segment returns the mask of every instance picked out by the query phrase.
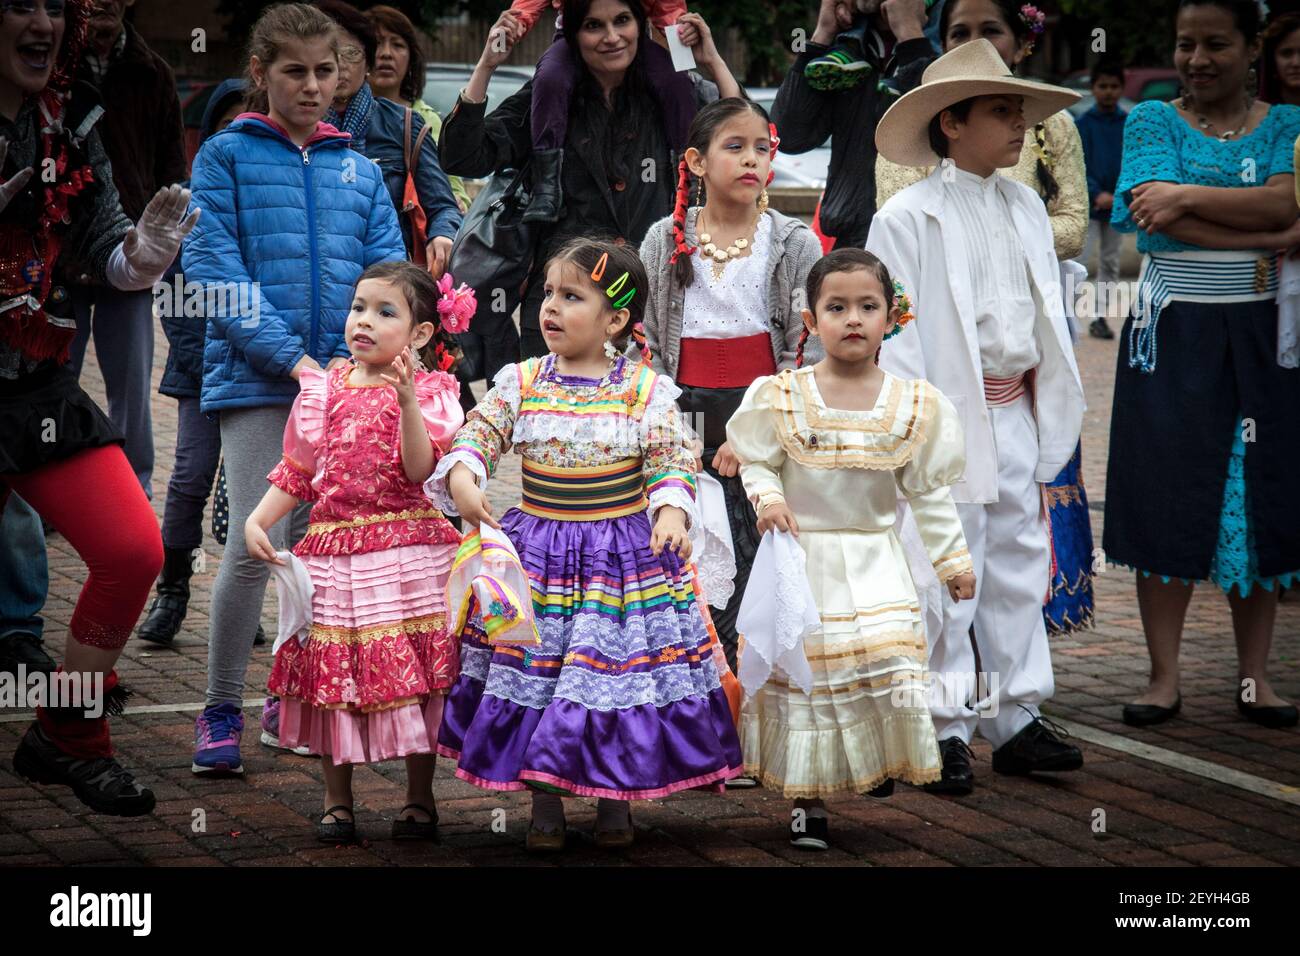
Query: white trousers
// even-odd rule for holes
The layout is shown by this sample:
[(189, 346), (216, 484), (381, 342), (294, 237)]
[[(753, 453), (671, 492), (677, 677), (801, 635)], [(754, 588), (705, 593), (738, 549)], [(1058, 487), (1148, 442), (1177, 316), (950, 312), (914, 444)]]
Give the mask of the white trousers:
[[(977, 579), (975, 599), (954, 603), (945, 596), (944, 625), (940, 639), (931, 643), (929, 658), (931, 677), (930, 709), (939, 740), (955, 735), (969, 744), (977, 727), (995, 748), (1007, 742), (1039, 713), (1039, 705), (1055, 693), (1043, 607), (1050, 577), (1050, 548), (1040, 486), (1033, 478), (1038, 456), (1037, 430), (1030, 397), (1026, 394), (1013, 404), (990, 408), (998, 461), (998, 501), (993, 504), (957, 504), (958, 510)], [(970, 635), (972, 624), (979, 653), (979, 679)]]

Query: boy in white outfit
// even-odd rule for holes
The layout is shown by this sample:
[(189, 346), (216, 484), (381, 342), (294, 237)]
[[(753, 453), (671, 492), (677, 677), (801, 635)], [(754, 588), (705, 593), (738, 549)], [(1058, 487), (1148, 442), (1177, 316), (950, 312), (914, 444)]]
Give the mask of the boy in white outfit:
[(921, 85), (898, 100), (880, 121), (875, 139), (881, 155), (901, 165), (939, 165), (929, 177), (896, 194), (874, 215), (867, 244), (909, 292), (917, 318), (883, 348), (880, 365), (895, 375), (930, 380), (950, 399), (963, 419), (967, 450), (967, 474), (952, 489), (979, 582), (974, 602), (945, 603), (943, 631), (930, 639), (931, 711), (943, 758), (943, 780), (926, 788), (955, 795), (972, 792), (969, 744), (977, 726), (994, 747), (993, 770), (1011, 775), (1081, 768), (1080, 749), (1062, 742), (1038, 709), (1055, 691), (1042, 609), (1051, 576), (1051, 549), (1042, 489), (1068, 461), (1079, 438), (1085, 401), (1063, 309), (1050, 224), (1039, 196), (996, 170), (1017, 164), (1027, 127), (1078, 99), (1075, 92), (1014, 78), (991, 43), (980, 39), (954, 49), (927, 68)]

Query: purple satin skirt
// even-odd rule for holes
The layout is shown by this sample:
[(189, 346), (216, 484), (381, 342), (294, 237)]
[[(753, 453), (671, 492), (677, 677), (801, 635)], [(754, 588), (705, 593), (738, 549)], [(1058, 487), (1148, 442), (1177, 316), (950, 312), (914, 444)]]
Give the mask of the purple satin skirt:
[(586, 522), (557, 521), (510, 510), (501, 525), (519, 553), (531, 581), (541, 644), (530, 648), (489, 645), (476, 614), (462, 633), (461, 674), (446, 703), (438, 743), (438, 753), (458, 759), (457, 776), (490, 790), (519, 790), (529, 786), (573, 795), (622, 799), (649, 799), (696, 787), (720, 788), (725, 780), (742, 773), (741, 748), (709, 646), (709, 638), (694, 597), (691, 573), (670, 551), (657, 557), (649, 550), (650, 526), (646, 513)]

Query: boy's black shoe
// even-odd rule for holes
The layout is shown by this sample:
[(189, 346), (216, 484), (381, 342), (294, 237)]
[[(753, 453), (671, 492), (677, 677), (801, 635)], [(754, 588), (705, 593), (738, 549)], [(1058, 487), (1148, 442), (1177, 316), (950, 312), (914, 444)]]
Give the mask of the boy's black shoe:
[(148, 814), (154, 809), (156, 800), (153, 792), (137, 783), (131, 774), (113, 757), (79, 758), (63, 753), (37, 723), (33, 723), (21, 740), (13, 759), (15, 771), (27, 779), (37, 783), (69, 786), (83, 803), (97, 812), (109, 815), (127, 817)]
[(1008, 775), (1024, 775), (1036, 772), (1060, 772), (1080, 769), (1083, 764), (1083, 757), (1080, 749), (1061, 740), (1058, 734), (1068, 736), (1064, 729), (1039, 715), (1006, 743), (993, 752), (992, 766), (995, 772)]
[(1091, 322), (1089, 326), (1089, 332), (1092, 337), (1105, 340), (1111, 340), (1115, 338), (1115, 334), (1104, 317), (1098, 317)]
[(973, 790), (974, 777), (970, 762), (974, 755), (968, 744), (959, 737), (954, 736), (942, 739), (939, 743), (942, 762), (942, 778), (938, 781), (924, 784), (923, 789), (930, 793), (956, 795), (969, 795)]
[(802, 849), (823, 851), (829, 849), (829, 832), (828, 819), (823, 816), (812, 816), (805, 811), (802, 815), (797, 814), (792, 817), (791, 826), (791, 845)]
[(14, 632), (0, 639), (0, 672), (17, 675), (19, 665), (23, 665), (27, 673), (53, 673), (57, 668), (56, 662), (44, 651), (41, 640), (36, 635), (26, 632)]

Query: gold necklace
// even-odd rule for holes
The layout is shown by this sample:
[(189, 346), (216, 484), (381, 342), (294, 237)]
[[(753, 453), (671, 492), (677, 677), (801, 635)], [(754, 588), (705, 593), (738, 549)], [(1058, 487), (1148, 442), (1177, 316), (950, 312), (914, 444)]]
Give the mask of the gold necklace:
[[(700, 250), (703, 256), (710, 261), (715, 279), (720, 279), (727, 263), (731, 260), (739, 257), (750, 244), (750, 238), (744, 237), (738, 237), (728, 246), (724, 249), (719, 247), (712, 239), (711, 234), (704, 232), (699, 232)], [(749, 231), (751, 236), (757, 232), (758, 217)], [(697, 222), (697, 226), (702, 228), (703, 210), (701, 210)]]

